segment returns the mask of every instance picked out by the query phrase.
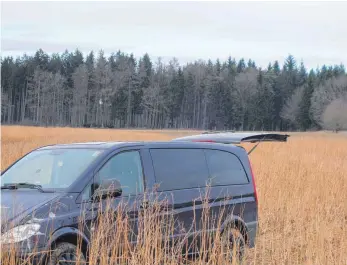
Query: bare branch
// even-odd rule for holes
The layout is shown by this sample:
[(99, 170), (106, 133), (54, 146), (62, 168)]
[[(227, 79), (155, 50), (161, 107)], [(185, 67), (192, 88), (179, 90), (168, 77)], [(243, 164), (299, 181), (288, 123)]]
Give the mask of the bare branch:
[(347, 94), (342, 98), (336, 99), (331, 102), (326, 108), (322, 115), (322, 117), (323, 125), (325, 129), (337, 131), (342, 130), (347, 130)]

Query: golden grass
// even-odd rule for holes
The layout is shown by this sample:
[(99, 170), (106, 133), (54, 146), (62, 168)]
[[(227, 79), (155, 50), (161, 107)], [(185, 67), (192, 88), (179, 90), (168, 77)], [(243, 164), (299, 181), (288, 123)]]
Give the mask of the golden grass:
[[(288, 143), (266, 143), (260, 144), (250, 157), (256, 179), (259, 201), (259, 217), (260, 227), (256, 247), (248, 252), (248, 258), (251, 264), (310, 264), (314, 265), (325, 264), (347, 264), (347, 138), (345, 134), (319, 133), (298, 133), (289, 138)], [(49, 128), (2, 126), (1, 170), (5, 168), (16, 159), (32, 149), (47, 144), (90, 141), (129, 140), (168, 140), (182, 135), (196, 133), (192, 131), (162, 131), (93, 129)], [(132, 257), (143, 261), (144, 250), (139, 248), (137, 254)]]

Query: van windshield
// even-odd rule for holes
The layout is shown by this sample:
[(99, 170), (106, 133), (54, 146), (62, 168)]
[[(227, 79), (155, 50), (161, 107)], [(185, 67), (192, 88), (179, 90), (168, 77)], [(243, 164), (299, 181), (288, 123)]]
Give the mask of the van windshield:
[(101, 154), (102, 150), (92, 149), (71, 149), (64, 148), (60, 149), (38, 150), (32, 152), (22, 158), (1, 175), (1, 186), (12, 183), (30, 183), (40, 185), (44, 189), (65, 189), (69, 187), (97, 157)]

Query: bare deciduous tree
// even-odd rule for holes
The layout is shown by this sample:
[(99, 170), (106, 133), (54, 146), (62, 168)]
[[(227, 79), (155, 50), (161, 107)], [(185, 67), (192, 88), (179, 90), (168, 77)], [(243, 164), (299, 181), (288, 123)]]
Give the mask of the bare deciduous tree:
[(76, 126), (82, 126), (86, 118), (87, 106), (88, 81), (88, 73), (86, 65), (83, 64), (78, 67), (72, 75), (74, 87), (73, 94), (73, 100), (72, 113), (71, 122)]
[(114, 81), (115, 77), (110, 65), (107, 61), (102, 51), (101, 51), (98, 58), (96, 67), (95, 72), (95, 82), (96, 86), (94, 108), (96, 113), (95, 118), (95, 124), (102, 127), (106, 124), (110, 123), (110, 113), (111, 99), (115, 92), (116, 86), (114, 86)]
[(32, 114), (34, 118), (33, 122), (38, 125), (59, 125), (63, 124), (64, 110), (64, 96), (65, 94), (63, 90), (64, 79), (61, 74), (44, 71), (38, 68), (36, 68), (34, 74), (28, 85), (28, 91), (26, 103), (28, 109)]
[(304, 87), (299, 87), (294, 93), (291, 97), (285, 104), (280, 114), (282, 118), (291, 122), (292, 124), (297, 125), (298, 123), (298, 117), (300, 109), (300, 103), (302, 99)]
[(347, 93), (347, 76), (342, 75), (336, 78), (334, 77), (328, 80), (320, 86), (316, 87), (313, 93), (311, 100), (311, 113), (313, 117), (317, 123), (323, 126), (322, 115), (325, 109), (333, 100), (337, 99), (342, 98), (343, 95)]
[(323, 113), (322, 116), (323, 125), (325, 129), (332, 130), (336, 132), (340, 130), (347, 130), (347, 95), (346, 93), (345, 97), (333, 100), (326, 108)]
[(234, 108), (237, 108), (240, 113), (239, 121), (241, 130), (244, 130), (244, 125), (246, 114), (249, 110), (248, 106), (251, 104), (249, 104), (252, 100), (257, 91), (257, 77), (258, 71), (252, 68), (245, 72), (239, 73), (235, 79), (235, 83), (233, 88), (232, 95), (237, 105), (234, 106)]
[(3, 91), (3, 88), (1, 88), (1, 111), (2, 119), (4, 119), (4, 117), (8, 116), (6, 115), (8, 110), (9, 100), (7, 93)]

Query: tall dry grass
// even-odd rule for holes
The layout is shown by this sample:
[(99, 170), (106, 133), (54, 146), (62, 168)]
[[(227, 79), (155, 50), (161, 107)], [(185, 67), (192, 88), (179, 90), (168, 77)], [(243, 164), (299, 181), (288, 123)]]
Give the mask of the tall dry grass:
[[(292, 135), (287, 143), (263, 143), (251, 154), (251, 160), (256, 179), (259, 201), (259, 233), (255, 249), (247, 251), (247, 260), (252, 264), (347, 264), (347, 135), (338, 135), (327, 133), (303, 133)], [(193, 132), (145, 131), (54, 128), (1, 127), (2, 133), (1, 168), (3, 169), (26, 152), (38, 146), (55, 143), (114, 140), (165, 140)], [(176, 257), (180, 249), (168, 247), (162, 247), (158, 245), (158, 237), (167, 234), (171, 226), (162, 230), (161, 226), (153, 226), (154, 222), (147, 222), (144, 230), (145, 238), (150, 239), (132, 249), (130, 248), (120, 256), (131, 264), (179, 264), (180, 260)], [(95, 238), (99, 237), (97, 246), (108, 246), (113, 254), (118, 250), (112, 249), (109, 245), (118, 246), (104, 239), (100, 239), (107, 231), (100, 231)], [(110, 260), (105, 256), (99, 254), (100, 248), (95, 247), (92, 257), (101, 257), (101, 264), (109, 264)], [(210, 264), (225, 264), (218, 261), (220, 251), (211, 247), (209, 251), (214, 253)], [(12, 260), (3, 261), (2, 264), (14, 264)], [(218, 237), (212, 240), (218, 241)], [(244, 147), (250, 148), (249, 144)]]

